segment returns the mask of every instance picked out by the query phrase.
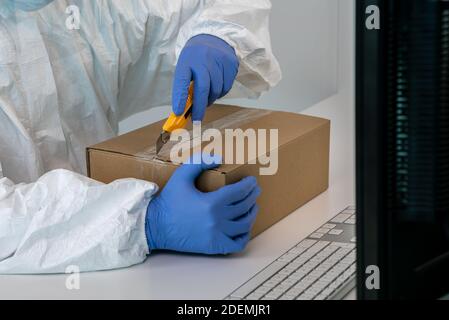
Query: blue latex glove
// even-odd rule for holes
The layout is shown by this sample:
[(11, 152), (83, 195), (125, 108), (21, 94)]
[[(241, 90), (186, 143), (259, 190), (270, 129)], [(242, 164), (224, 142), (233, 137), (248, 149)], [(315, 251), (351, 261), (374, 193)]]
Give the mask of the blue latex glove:
[(173, 86), (172, 96), (173, 112), (177, 115), (181, 115), (184, 111), (188, 95), (188, 91), (191, 80), (194, 80), (194, 92), (192, 116), (192, 121), (201, 121), (205, 113), (206, 107), (212, 104), (218, 99), (224, 96), (231, 90), (239, 68), (239, 62), (234, 50), (228, 43), (217, 37), (205, 34), (201, 34), (192, 38), (187, 42), (180, 55), (176, 68)]
[(214, 168), (218, 164), (185, 164), (177, 169), (161, 193), (154, 198), (149, 204), (146, 219), (146, 233), (150, 250), (161, 249), (193, 253), (214, 254), (227, 254), (237, 252), (244, 249), (249, 240), (249, 234), (258, 211), (256, 200), (261, 192), (255, 177), (247, 177), (234, 184), (225, 186), (214, 192), (204, 193), (195, 188), (195, 181), (202, 171)]

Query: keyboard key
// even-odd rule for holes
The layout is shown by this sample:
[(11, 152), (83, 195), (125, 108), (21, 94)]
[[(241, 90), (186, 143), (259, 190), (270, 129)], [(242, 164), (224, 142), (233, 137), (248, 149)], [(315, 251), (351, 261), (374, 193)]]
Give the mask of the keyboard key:
[(297, 245), (296, 247), (307, 248), (311, 247), (313, 245), (318, 241), (315, 240), (306, 239), (304, 240)]
[(264, 295), (269, 292), (272, 288), (267, 287), (262, 285), (263, 286), (258, 287), (254, 292), (254, 293), (259, 294), (260, 294)]
[(348, 248), (350, 249), (354, 248), (354, 244), (352, 243), (336, 242), (332, 242), (332, 245), (334, 245), (344, 248)]
[(319, 242), (307, 250), (305, 254), (311, 254), (315, 255), (327, 246), (328, 242), (323, 241), (319, 241)]
[(296, 257), (305, 251), (306, 251), (307, 248), (305, 247), (294, 247), (288, 251), (288, 254), (292, 254)]
[(232, 293), (232, 297), (243, 298), (250, 294), (254, 290), (284, 267), (287, 263), (283, 262), (275, 261), (267, 267), (257, 274), (247, 282)]
[(331, 222), (336, 223), (342, 223), (349, 218), (352, 214), (353, 213), (341, 213), (339, 214), (331, 220)]
[(297, 299), (296, 297), (296, 300), (311, 300), (313, 299), (313, 295), (307, 294), (303, 293), (305, 294), (300, 295)]
[(295, 280), (299, 280), (304, 277), (307, 273), (304, 271), (300, 269), (298, 269), (298, 270), (291, 274), (288, 278), (291, 279)]
[(277, 280), (280, 282), (287, 278), (288, 275), (286, 274), (282, 274), (278, 273), (275, 275), (270, 279)]
[(332, 229), (336, 227), (336, 226), (337, 225), (328, 223), (326, 224), (325, 224), (321, 227), (325, 228)]
[(276, 261), (285, 262), (289, 262), (296, 258), (297, 256), (297, 255), (292, 253), (288, 253), (283, 255)]
[(302, 280), (296, 284), (289, 292), (297, 295), (303, 292), (310, 284), (310, 282), (303, 280)]
[(264, 296), (265, 301), (266, 300), (265, 298), (269, 299), (270, 300), (274, 300), (280, 297), (283, 293), (282, 291), (273, 291), (269, 292), (266, 296)]
[(288, 276), (288, 275), (292, 272), (286, 269), (283, 269), (279, 271), (278, 274), (280, 274)]
[(258, 293), (254, 293), (256, 292), (252, 293), (245, 298), (245, 300), (258, 300), (262, 298), (264, 294)]
[(321, 293), (322, 294), (320, 294), (314, 298), (312, 299), (315, 300), (325, 300), (327, 296)]
[(273, 290), (277, 292), (280, 291), (282, 295), (283, 294), (291, 288), (295, 283), (296, 282), (288, 282), (287, 283), (288, 279), (277, 286), (277, 287)]
[(332, 235), (339, 235), (344, 232), (342, 231), (344, 230), (339, 229), (333, 229), (329, 231), (329, 234)]
[(263, 285), (264, 287), (273, 288), (278, 285), (279, 281), (271, 280), (271, 279), (263, 283)]
[(294, 296), (285, 294), (278, 299), (279, 300), (293, 300), (297, 297), (295, 296)]
[(327, 234), (330, 230), (331, 229), (322, 227), (315, 231), (316, 233), (320, 233)]
[(319, 239), (323, 237), (325, 235), (321, 233), (313, 233), (308, 237), (314, 239)]
[(313, 286), (312, 286), (308, 289), (307, 289), (305, 293), (311, 295), (316, 296), (321, 290), (320, 291), (317, 287)]
[(356, 222), (356, 220), (352, 218), (347, 219), (344, 223), (347, 224), (349, 224), (354, 225)]

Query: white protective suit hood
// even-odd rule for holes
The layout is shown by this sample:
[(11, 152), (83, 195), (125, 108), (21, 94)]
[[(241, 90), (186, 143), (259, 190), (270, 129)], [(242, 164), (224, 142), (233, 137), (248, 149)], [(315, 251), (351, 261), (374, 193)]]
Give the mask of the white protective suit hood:
[[(86, 170), (85, 153), (86, 147), (117, 135), (119, 121), (139, 112), (158, 106), (170, 105), (172, 81), (177, 59), (186, 42), (193, 36), (204, 33), (218, 36), (235, 48), (240, 64), (237, 79), (229, 97), (256, 97), (280, 81), (279, 65), (271, 52), (268, 21), (271, 4), (266, 0), (56, 0), (42, 8), (48, 1), (13, 1), (25, 10), (41, 8), (31, 12), (20, 10), (12, 11), (0, 5), (0, 167), (5, 178), (0, 179), (0, 273), (65, 272), (65, 267), (71, 264), (79, 265), (81, 271), (99, 270), (123, 267), (143, 261), (148, 251), (144, 230), (146, 207), (158, 187), (152, 183), (133, 179), (119, 180), (107, 186), (72, 172), (84, 174)], [(73, 10), (66, 10), (71, 5), (79, 9), (79, 29), (68, 28), (66, 22)]]

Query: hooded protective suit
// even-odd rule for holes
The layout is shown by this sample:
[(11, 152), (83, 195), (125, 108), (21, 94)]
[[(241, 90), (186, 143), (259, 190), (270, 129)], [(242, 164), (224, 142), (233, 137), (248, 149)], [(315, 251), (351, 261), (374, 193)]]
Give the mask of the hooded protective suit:
[[(240, 68), (234, 87), (229, 96), (257, 96), (280, 81), (280, 68), (271, 51), (268, 24), (270, 0), (143, 0), (55, 1), (35, 12), (15, 11), (12, 0), (2, 0), (0, 8), (0, 170), (6, 178), (0, 179), (0, 273), (63, 272), (68, 265), (78, 265), (82, 271), (100, 270), (127, 266), (143, 261), (148, 253), (144, 229), (144, 218), (147, 205), (158, 187), (149, 182), (127, 179), (104, 185), (72, 172), (85, 173), (85, 147), (116, 136), (119, 121), (148, 108), (170, 104), (171, 84), (177, 59), (185, 43), (193, 36), (204, 33), (218, 36), (233, 46), (240, 61)], [(27, 4), (26, 10), (34, 10), (33, 1), (19, 1)], [(39, 1), (44, 6), (48, 1)]]

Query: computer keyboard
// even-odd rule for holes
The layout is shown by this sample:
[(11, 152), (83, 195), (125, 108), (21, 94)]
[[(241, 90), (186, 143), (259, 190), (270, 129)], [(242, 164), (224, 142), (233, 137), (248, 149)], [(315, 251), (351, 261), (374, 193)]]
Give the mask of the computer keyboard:
[(349, 206), (285, 253), (248, 281), (231, 293), (226, 299), (235, 300), (313, 300), (342, 299), (355, 285), (356, 260), (355, 229), (355, 207)]

